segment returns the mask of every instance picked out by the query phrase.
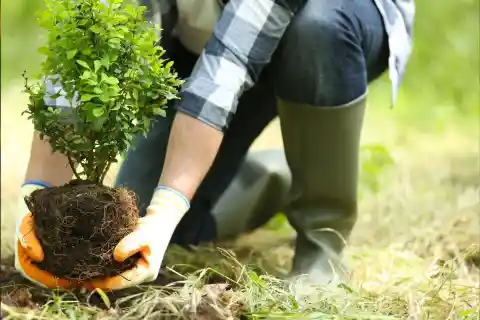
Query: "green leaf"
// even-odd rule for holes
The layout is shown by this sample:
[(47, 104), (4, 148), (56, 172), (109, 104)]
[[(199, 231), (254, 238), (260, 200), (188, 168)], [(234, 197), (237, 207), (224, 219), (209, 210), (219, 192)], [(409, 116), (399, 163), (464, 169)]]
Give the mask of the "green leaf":
[(92, 25), (94, 26), (90, 27), (90, 30), (95, 33), (98, 34), (102, 34), (104, 31), (104, 29), (96, 25)]
[(92, 111), (93, 116), (99, 118), (97, 117), (101, 117), (105, 112), (105, 108), (103, 107), (96, 107), (98, 108), (94, 108)]
[(125, 119), (127, 119), (129, 121), (135, 118), (135, 114), (129, 110), (125, 109), (124, 111), (123, 109), (123, 113), (125, 117)]
[(117, 84), (119, 83), (118, 79), (114, 77), (109, 77), (107, 74), (103, 73), (101, 75), (101, 81), (106, 83), (109, 84), (113, 84), (111, 85)]
[(77, 63), (81, 66), (90, 70), (91, 70), (88, 64), (86, 64), (88, 63), (82, 60), (76, 60)]
[(108, 41), (109, 43), (114, 44), (120, 44), (121, 42), (121, 40), (117, 38), (110, 38)]
[(101, 101), (105, 103), (106, 103), (107, 101), (108, 103), (111, 98), (110, 94), (108, 92), (104, 91), (100, 96), (101, 97), (99, 97)]
[(51, 51), (50, 50), (48, 47), (44, 46), (43, 46), (38, 49), (38, 53), (46, 55), (49, 55)]
[(151, 119), (146, 117), (144, 117), (144, 130), (147, 131), (150, 129)]
[(78, 51), (77, 49), (74, 49), (67, 52), (67, 59), (69, 60), (73, 59)]
[(166, 111), (164, 109), (160, 108), (154, 108), (153, 111), (154, 114), (157, 115), (166, 116)]
[(93, 121), (93, 129), (97, 132), (101, 132), (103, 126), (108, 119), (105, 115), (104, 113), (102, 116), (96, 117)]
[(114, 85), (119, 83), (119, 80), (115, 77), (108, 77), (106, 81), (109, 85), (110, 84)]
[(93, 50), (90, 46), (89, 48), (87, 48), (83, 50), (82, 49), (82, 53), (88, 56), (89, 55), (93, 52)]
[(58, 91), (58, 92), (52, 95), (50, 95), (51, 100), (52, 99), (56, 99), (60, 97), (61, 95), (61, 90)]
[(91, 71), (86, 70), (85, 72), (84, 70), (84, 72), (80, 78), (84, 80), (90, 79), (92, 76), (92, 75)]
[(136, 100), (140, 99), (139, 98), (139, 94), (137, 89), (135, 87), (132, 92), (133, 98)]
[(87, 80), (87, 84), (92, 87), (94, 87), (98, 85), (98, 83), (95, 79), (91, 78)]
[(102, 64), (100, 60), (95, 60), (94, 63), (94, 68), (96, 74), (100, 68), (101, 68)]
[(88, 151), (92, 150), (93, 146), (89, 143), (80, 143), (82, 144), (77, 144), (75, 147), (76, 151), (84, 152), (88, 152)]
[(106, 55), (101, 59), (101, 63), (105, 68), (109, 68), (110, 64), (110, 60), (108, 55)]
[(119, 39), (124, 39), (124, 35), (122, 33), (115, 31), (113, 33), (112, 31), (109, 35), (110, 37), (121, 38)]
[(136, 17), (136, 12), (135, 8), (131, 5), (127, 5), (125, 8), (126, 13), (132, 17)]
[(95, 94), (84, 94), (82, 95), (81, 96), (81, 101), (89, 101), (94, 98), (99, 96)]

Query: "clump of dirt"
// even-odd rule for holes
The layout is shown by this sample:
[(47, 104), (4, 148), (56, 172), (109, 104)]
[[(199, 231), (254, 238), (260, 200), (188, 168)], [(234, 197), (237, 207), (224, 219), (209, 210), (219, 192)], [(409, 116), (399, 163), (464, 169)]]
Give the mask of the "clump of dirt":
[[(16, 308), (27, 308), (32, 309), (39, 308), (48, 301), (51, 291), (40, 287), (31, 288), (31, 283), (17, 272), (13, 266), (13, 261), (6, 262), (2, 261), (0, 268), (0, 299), (3, 304)], [(2, 317), (4, 311), (2, 309)]]
[(86, 181), (74, 180), (64, 186), (47, 188), (34, 191), (31, 195), (25, 198), (26, 203), (34, 218), (34, 230), (44, 251), (44, 260), (37, 264), (41, 269), (62, 278), (82, 281), (95, 278), (116, 276), (133, 267), (139, 259), (140, 254), (135, 255), (120, 263), (114, 260), (113, 252), (120, 240), (133, 231), (139, 218), (139, 212), (136, 202), (136, 195), (127, 189), (119, 188), (111, 188)]
[(217, 284), (205, 284), (199, 291), (199, 295), (198, 304), (194, 313), (189, 315), (191, 319), (200, 320), (212, 320), (235, 319), (241, 314), (246, 311), (246, 307), (243, 301), (239, 299), (233, 293), (231, 285), (226, 283), (219, 283)]

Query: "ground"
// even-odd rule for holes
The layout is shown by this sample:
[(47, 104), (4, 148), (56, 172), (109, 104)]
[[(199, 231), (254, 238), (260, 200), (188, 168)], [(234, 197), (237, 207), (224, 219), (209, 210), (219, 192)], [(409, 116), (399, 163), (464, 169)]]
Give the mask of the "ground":
[[(421, 131), (418, 126), (398, 125), (393, 116), (396, 111), (388, 110), (375, 101), (367, 116), (363, 139), (359, 221), (345, 251), (352, 279), (340, 287), (308, 287), (301, 283), (282, 280), (288, 271), (294, 235), (281, 215), (263, 229), (231, 242), (201, 247), (189, 252), (172, 247), (167, 254), (165, 273), (157, 284), (114, 295), (52, 292), (34, 287), (15, 272), (11, 261), (3, 260), (0, 273), (2, 318), (33, 319), (235, 319), (239, 318), (266, 319), (480, 319), (479, 289), (480, 245), (478, 140), (474, 131), (461, 131), (450, 125), (438, 130)], [(27, 159), (31, 127), (19, 114), (25, 99), (16, 85), (2, 91), (1, 147), (2, 257), (11, 252), (9, 231), (11, 212), (14, 208)], [(254, 149), (281, 145), (277, 123), (273, 123), (256, 143)], [(116, 172), (114, 167), (107, 180), (110, 184)]]

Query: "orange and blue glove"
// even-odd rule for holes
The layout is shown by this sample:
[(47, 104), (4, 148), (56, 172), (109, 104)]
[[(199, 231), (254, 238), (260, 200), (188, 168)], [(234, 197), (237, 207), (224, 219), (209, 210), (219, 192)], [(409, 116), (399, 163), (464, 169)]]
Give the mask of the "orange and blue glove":
[(119, 242), (114, 251), (114, 257), (117, 261), (122, 262), (129, 257), (139, 252), (141, 253), (141, 257), (134, 268), (125, 272), (121, 275), (109, 278), (96, 280), (85, 283), (85, 287), (92, 290), (96, 288), (109, 291), (123, 289), (141, 284), (141, 283), (154, 281), (157, 277), (166, 251), (174, 231), (179, 222), (188, 210), (190, 206), (188, 199), (178, 192), (168, 187), (161, 186), (156, 188), (146, 212), (146, 216), (139, 219), (136, 229)]
[(49, 273), (38, 268), (33, 262), (41, 262), (44, 258), (44, 253), (39, 241), (36, 236), (34, 228), (34, 221), (33, 216), (25, 204), (24, 198), (36, 190), (45, 188), (50, 186), (42, 181), (34, 180), (30, 180), (25, 182), (21, 188), (21, 197), (19, 200), (18, 208), (16, 229), (14, 241), (15, 259), (15, 267), (17, 271), (21, 273), (23, 277), (40, 286), (52, 289), (60, 288), (63, 289), (71, 289), (80, 286), (77, 282), (65, 279), (61, 279)]

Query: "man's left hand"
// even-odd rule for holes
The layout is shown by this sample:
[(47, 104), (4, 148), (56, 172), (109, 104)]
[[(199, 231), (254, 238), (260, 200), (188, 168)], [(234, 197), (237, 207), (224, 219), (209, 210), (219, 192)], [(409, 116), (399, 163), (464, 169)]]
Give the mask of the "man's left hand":
[(188, 200), (177, 192), (169, 188), (159, 187), (155, 191), (145, 217), (140, 218), (136, 228), (133, 232), (122, 239), (115, 249), (114, 254), (115, 260), (122, 262), (129, 257), (139, 252), (141, 253), (141, 257), (134, 268), (114, 277), (90, 281), (85, 284), (86, 289), (119, 290), (138, 285), (145, 282), (150, 282), (156, 280), (166, 251), (172, 235), (177, 225), (189, 208)]

